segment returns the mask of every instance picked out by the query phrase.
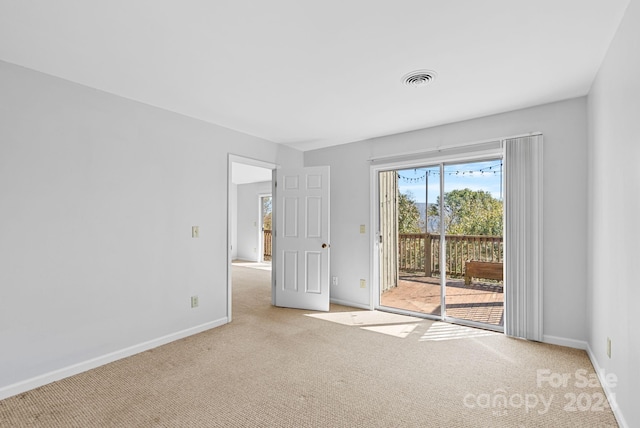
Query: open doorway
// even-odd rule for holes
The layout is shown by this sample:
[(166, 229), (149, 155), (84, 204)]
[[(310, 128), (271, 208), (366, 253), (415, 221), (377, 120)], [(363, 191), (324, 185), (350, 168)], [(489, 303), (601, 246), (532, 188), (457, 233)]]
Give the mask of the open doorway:
[(276, 166), (272, 164), (238, 156), (229, 155), (228, 192), (228, 317), (231, 322), (234, 288), (234, 277), (240, 275), (244, 283), (251, 280), (252, 275), (258, 276), (271, 275), (271, 266), (270, 255), (265, 255), (266, 240), (264, 236), (264, 228), (270, 228), (272, 180), (273, 171)]
[(427, 163), (405, 167), (378, 170), (379, 227), (380, 225), (378, 308), (502, 331), (504, 327), (504, 280), (503, 197), (502, 156), (498, 153), (494, 158), (468, 159), (461, 161)]

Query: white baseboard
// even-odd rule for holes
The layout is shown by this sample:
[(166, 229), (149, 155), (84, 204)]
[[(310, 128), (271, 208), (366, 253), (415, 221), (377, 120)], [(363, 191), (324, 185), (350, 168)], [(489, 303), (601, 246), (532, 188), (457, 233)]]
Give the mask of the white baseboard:
[(543, 335), (543, 342), (545, 343), (562, 346), (569, 347), (577, 349), (586, 350), (588, 346), (587, 341), (582, 341), (571, 339), (547, 335)]
[(371, 306), (363, 304), (344, 300), (331, 298), (330, 301), (331, 303), (339, 305), (351, 307), (368, 310), (371, 310)]
[(601, 367), (588, 343), (586, 350), (607, 398), (613, 413), (618, 423), (621, 428), (627, 428), (629, 427), (617, 403), (615, 393), (611, 389), (609, 383), (603, 376), (605, 375), (605, 370), (601, 368)]
[(613, 413), (620, 427), (627, 428), (628, 426), (615, 398), (615, 394), (611, 389), (607, 381), (603, 376), (605, 372), (601, 367), (592, 351), (588, 342), (552, 336), (544, 335), (543, 338), (543, 342), (556, 345), (569, 347), (584, 350), (586, 351), (605, 393), (611, 407)]
[(56, 370), (0, 388), (0, 400), (25, 392), (50, 383), (75, 375), (98, 367), (120, 359), (125, 358), (168, 343), (181, 339), (228, 323), (228, 318), (226, 317), (220, 319), (193, 327), (148, 341), (138, 344), (98, 357)]

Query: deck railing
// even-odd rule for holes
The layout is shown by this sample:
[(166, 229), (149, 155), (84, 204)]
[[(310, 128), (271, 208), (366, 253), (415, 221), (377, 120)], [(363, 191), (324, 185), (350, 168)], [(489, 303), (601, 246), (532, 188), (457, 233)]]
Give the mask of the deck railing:
[[(465, 261), (470, 260), (497, 262), (503, 262), (504, 255), (503, 240), (502, 236), (458, 235), (445, 235), (446, 255), (446, 271), (449, 276), (461, 278), (464, 274), (464, 267)], [(440, 234), (418, 234), (399, 234), (399, 251), (398, 256), (399, 270), (407, 272), (423, 272), (428, 276), (439, 276), (441, 271)], [(425, 249), (425, 239), (427, 244)]]
[[(448, 275), (452, 277), (462, 277), (464, 273), (464, 263), (468, 260), (473, 260), (495, 262), (503, 262), (504, 257), (503, 238), (499, 236), (461, 235), (445, 235), (446, 253), (446, 270)], [(398, 253), (399, 270), (406, 272), (423, 272), (428, 276), (440, 276), (441, 269), (440, 234), (426, 234), (418, 233), (416, 234), (399, 234)], [(265, 260), (269, 260), (272, 255), (272, 230), (264, 230), (263, 253)], [(425, 236), (428, 243), (425, 250)]]
[(270, 260), (272, 255), (272, 231), (270, 230), (263, 229), (263, 259), (266, 260)]

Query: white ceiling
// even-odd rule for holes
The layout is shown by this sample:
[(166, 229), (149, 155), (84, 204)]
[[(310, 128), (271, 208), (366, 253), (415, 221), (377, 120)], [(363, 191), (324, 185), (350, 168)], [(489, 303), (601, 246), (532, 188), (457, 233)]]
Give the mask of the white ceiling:
[[(579, 96), (586, 94), (630, 0), (288, 0), (252, 1), (230, 0), (0, 0), (0, 59), (135, 100), (305, 150), (448, 123)], [(400, 79), (409, 71), (427, 68), (439, 73), (435, 82), (424, 88), (404, 87)]]

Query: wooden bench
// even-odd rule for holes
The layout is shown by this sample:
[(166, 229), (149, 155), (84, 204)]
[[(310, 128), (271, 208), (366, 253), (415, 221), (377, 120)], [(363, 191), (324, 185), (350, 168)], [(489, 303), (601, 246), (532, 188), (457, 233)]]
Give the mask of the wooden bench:
[(497, 280), (503, 281), (503, 262), (486, 262), (469, 260), (465, 264), (465, 285), (470, 285), (472, 277)]

